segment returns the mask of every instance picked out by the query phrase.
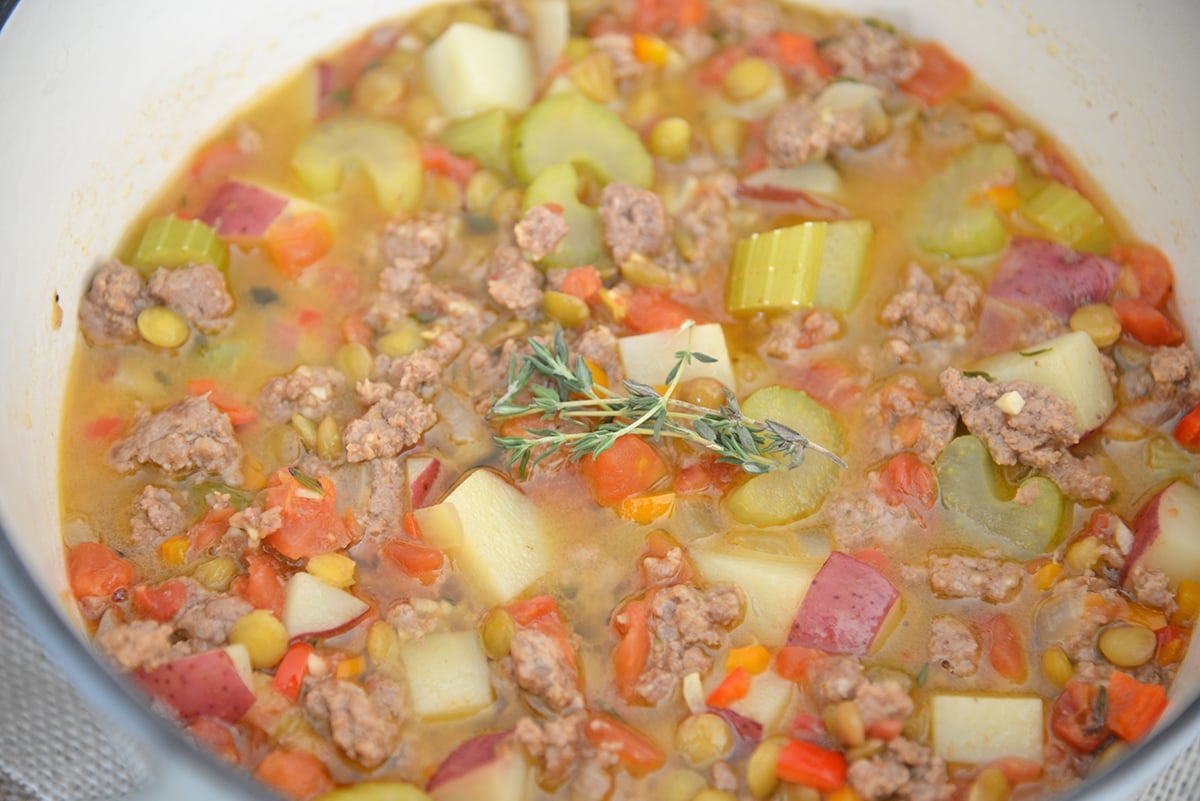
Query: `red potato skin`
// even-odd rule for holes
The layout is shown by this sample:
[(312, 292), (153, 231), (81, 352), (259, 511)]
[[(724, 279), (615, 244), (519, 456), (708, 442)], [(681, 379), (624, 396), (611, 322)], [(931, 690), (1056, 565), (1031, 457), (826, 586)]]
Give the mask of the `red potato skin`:
[(222, 237), (238, 239), (251, 239), (263, 237), (271, 225), (288, 206), (288, 199), (252, 184), (229, 180), (214, 193), (199, 219), (214, 229)]
[(1113, 292), (1119, 267), (1115, 262), (1100, 256), (1078, 253), (1070, 248), (1040, 239), (1015, 238), (1005, 252), (988, 292), (991, 297), (1031, 304), (1044, 308), (1066, 321), (1074, 310), (1083, 305), (1106, 302)]
[(475, 770), (494, 761), (500, 746), (511, 734), (511, 730), (476, 736), (462, 743), (443, 760), (428, 781), (426, 790), (430, 792)]
[(866, 655), (872, 646), (887, 616), (899, 599), (899, 592), (887, 578), (873, 567), (835, 550), (818, 572), (804, 597), (794, 620), (787, 644), (817, 649), (832, 653)]
[(426, 467), (413, 481), (410, 486), (411, 506), (415, 509), (425, 507), (430, 492), (440, 473), (441, 462), (434, 457)]
[(211, 718), (232, 724), (238, 721), (254, 704), (255, 694), (242, 678), (229, 655), (223, 650), (214, 650), (175, 660), (161, 667), (151, 670), (140, 670), (131, 674), (132, 679), (151, 696), (166, 703), (186, 723), (203, 717)]
[[(1124, 583), (1129, 572), (1155, 543), (1162, 532), (1162, 519), (1165, 514), (1179, 515), (1179, 510), (1171, 507), (1164, 511), (1163, 504), (1169, 502), (1168, 497), (1180, 482), (1172, 482), (1147, 502), (1138, 513), (1131, 526), (1134, 538), (1130, 551), (1120, 574), (1121, 583)], [(1191, 489), (1186, 485), (1182, 488)], [(1187, 566), (1178, 566), (1185, 569)]]

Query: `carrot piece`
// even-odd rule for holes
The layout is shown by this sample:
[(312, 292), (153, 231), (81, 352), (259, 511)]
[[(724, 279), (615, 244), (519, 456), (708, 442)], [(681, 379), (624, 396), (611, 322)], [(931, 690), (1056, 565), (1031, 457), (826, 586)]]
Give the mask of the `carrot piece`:
[(811, 743), (799, 740), (789, 740), (780, 754), (776, 767), (776, 775), (781, 780), (805, 785), (822, 792), (832, 792), (845, 784), (847, 769), (845, 757), (840, 751), (823, 748)]
[(436, 580), (444, 562), (444, 554), (438, 549), (431, 546), (399, 540), (392, 540), (383, 544), (381, 549), (384, 556), (393, 562), (407, 574), (417, 579), (424, 585), (432, 584)]
[(900, 86), (901, 90), (921, 99), (930, 105), (937, 105), (947, 100), (967, 86), (971, 78), (969, 70), (940, 46), (932, 41), (918, 45), (917, 50), (921, 58), (921, 66), (913, 76)]
[(122, 418), (115, 416), (108, 416), (93, 419), (85, 423), (83, 427), (83, 435), (86, 440), (94, 442), (108, 441), (113, 439), (120, 430), (122, 425)]
[(649, 606), (646, 600), (634, 600), (627, 603), (614, 620), (614, 625), (623, 636), (614, 651), (613, 660), (615, 681), (620, 696), (628, 702), (634, 701), (636, 685), (647, 662), (651, 647), (651, 638), (648, 625)]
[(333, 243), (333, 235), (325, 216), (318, 212), (309, 212), (278, 220), (268, 229), (265, 243), (268, 254), (273, 264), (289, 277), (295, 278), (307, 267), (320, 259), (328, 253)]
[(1125, 331), (1144, 344), (1152, 346), (1172, 346), (1181, 344), (1184, 340), (1183, 332), (1152, 304), (1140, 298), (1123, 298), (1113, 302), (1112, 307), (1117, 314)]
[(614, 505), (630, 497), (644, 493), (668, 474), (667, 465), (655, 450), (637, 435), (625, 435), (616, 439), (610, 447), (597, 456), (589, 455), (580, 460), (580, 472), (589, 484), (596, 499), (600, 504), (609, 506)]
[(821, 57), (813, 38), (802, 34), (781, 31), (757, 38), (750, 43), (750, 50), (761, 57), (774, 61), (783, 67), (811, 67), (819, 77), (828, 78), (836, 72), (835, 67)]
[(879, 477), (883, 500), (890, 506), (905, 506), (912, 516), (919, 519), (922, 511), (932, 508), (937, 497), (937, 487), (932, 469), (915, 455), (908, 452), (903, 452), (891, 457)]
[(658, 37), (635, 33), (632, 37), (632, 45), (635, 58), (641, 63), (651, 64), (655, 66), (661, 66), (666, 63), (670, 55), (671, 50), (665, 41)]
[(309, 658), (314, 652), (314, 647), (306, 642), (296, 642), (290, 646), (276, 670), (272, 686), (277, 693), (293, 701), (297, 698), (304, 679), (308, 671)]
[(478, 167), (476, 160), (455, 155), (446, 146), (428, 145), (422, 145), (420, 151), (420, 155), (423, 167), (428, 171), (436, 172), (452, 180), (464, 189)]
[(755, 675), (764, 672), (770, 663), (771, 656), (768, 650), (762, 645), (752, 645), (730, 649), (726, 659), (726, 670), (732, 670), (742, 666), (750, 674)]
[(271, 611), (278, 617), (282, 617), (284, 598), (284, 591), (279, 581), (275, 560), (260, 551), (248, 551), (245, 556), (248, 566), (248, 571), (244, 582), (239, 584), (240, 596), (255, 608)]
[(271, 788), (284, 797), (298, 801), (308, 801), (332, 789), (334, 784), (326, 767), (314, 754), (301, 750), (276, 750), (268, 754), (255, 770), (254, 777)]
[(616, 507), (617, 514), (623, 519), (640, 524), (648, 524), (660, 518), (670, 515), (674, 508), (675, 492), (664, 492), (650, 495), (628, 498), (618, 503)]
[(297, 311), (296, 320), (298, 325), (307, 328), (317, 325), (323, 318), (322, 313), (316, 309), (308, 308), (303, 308)]
[(319, 493), (301, 483), (298, 478), (287, 469), (282, 469), (273, 474), (268, 484), (267, 506), (281, 508), (283, 523), (279, 529), (266, 537), (264, 541), (286, 558), (294, 560), (343, 549), (358, 539), (355, 531), (337, 515), (336, 487), (330, 478), (324, 476), (318, 480), (305, 477), (308, 481), (318, 481), (320, 488)]
[(1110, 258), (1130, 268), (1138, 282), (1138, 297), (1156, 307), (1161, 306), (1172, 288), (1173, 282), (1173, 271), (1170, 262), (1162, 252), (1153, 246), (1143, 245), (1115, 246), (1109, 254)]
[(1200, 448), (1200, 403), (1182, 417), (1177, 424), (1173, 435), (1176, 441), (1185, 447)]
[(69, 585), (77, 598), (110, 596), (118, 590), (127, 588), (132, 583), (134, 570), (132, 565), (107, 546), (94, 542), (84, 542), (71, 547), (66, 554), (66, 563)]
[(806, 680), (808, 667), (812, 662), (829, 656), (825, 652), (815, 649), (799, 646), (783, 646), (775, 654), (774, 669), (777, 674), (788, 681), (799, 682)]
[(214, 379), (192, 379), (187, 382), (186, 389), (189, 395), (198, 396), (207, 394), (211, 403), (227, 415), (234, 426), (246, 425), (255, 422), (257, 418), (257, 413), (253, 408), (240, 403), (224, 388), (218, 385)]
[(1025, 652), (1022, 641), (1012, 620), (1008, 615), (1001, 613), (982, 621), (979, 626), (990, 661), (996, 672), (1010, 681), (1018, 683), (1024, 681), (1027, 672)]
[(656, 769), (664, 764), (666, 757), (645, 735), (607, 715), (595, 713), (584, 726), (585, 735), (593, 746), (615, 752), (622, 765), (633, 775), (642, 775)]
[(1152, 729), (1167, 706), (1166, 690), (1161, 685), (1144, 683), (1120, 671), (1113, 671), (1108, 688), (1106, 724), (1111, 731), (1122, 739), (1131, 742), (1138, 742)]
[(1166, 625), (1155, 631), (1157, 641), (1156, 652), (1156, 663), (1165, 666), (1179, 662), (1185, 654), (1190, 640), (1187, 630), (1171, 625)]
[(214, 754), (231, 765), (237, 765), (240, 760), (240, 756), (237, 745), (232, 733), (226, 725), (211, 718), (198, 718), (187, 725), (188, 733), (207, 751)]
[(696, 313), (689, 308), (669, 298), (664, 292), (644, 287), (636, 287), (629, 297), (626, 311), (625, 324), (636, 333), (647, 333), (656, 331), (677, 329), (687, 321), (697, 319)]
[(749, 691), (750, 683), (750, 674), (744, 665), (737, 665), (722, 681), (707, 698), (707, 703), (709, 707), (724, 708), (746, 696)]
[(186, 601), (188, 593), (185, 585), (179, 580), (170, 580), (153, 587), (140, 585), (134, 589), (132, 604), (137, 612), (157, 621), (165, 622), (173, 618)]
[(598, 299), (602, 283), (598, 272), (594, 266), (588, 265), (570, 270), (564, 275), (561, 286), (561, 291), (590, 303)]

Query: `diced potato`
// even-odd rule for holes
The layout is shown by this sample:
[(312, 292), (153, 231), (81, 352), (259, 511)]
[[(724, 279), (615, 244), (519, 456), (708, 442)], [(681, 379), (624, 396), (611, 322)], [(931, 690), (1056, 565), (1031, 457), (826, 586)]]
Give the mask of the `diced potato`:
[(494, 605), (510, 600), (547, 572), (552, 564), (553, 550), (540, 509), (522, 493), (493, 470), (480, 469), (471, 473), (449, 494), (444, 503), (418, 510), (417, 519), (423, 536), (432, 544), (445, 551), (487, 604)]
[(1031, 696), (980, 696), (943, 694), (934, 696), (931, 702), (933, 736), (935, 751), (948, 762), (981, 764), (1006, 757), (1015, 757), (1041, 764), (1043, 756), (1043, 699)]
[(1065, 334), (1019, 351), (1012, 351), (992, 357), (979, 364), (977, 368), (998, 381), (1023, 380), (1043, 386), (1074, 404), (1076, 425), (1081, 432), (1088, 432), (1096, 428), (1109, 417), (1116, 405), (1099, 350), (1087, 333), (1080, 331)]
[(788, 643), (832, 652), (865, 655), (874, 648), (882, 631), (884, 635), (900, 614), (900, 593), (887, 577), (871, 566), (843, 553), (834, 551), (822, 566), (807, 591), (796, 614)]
[(446, 760), (457, 762), (449, 772), (450, 778), (445, 778), (445, 765), (437, 771), (431, 780), (429, 793), (434, 801), (526, 801), (531, 795), (533, 773), (523, 750), (511, 743), (485, 748), (475, 747), (476, 742), (492, 739), (493, 735), (484, 735), (468, 742)]
[(704, 377), (714, 378), (732, 391), (737, 388), (723, 330), (719, 323), (696, 325), (688, 331), (663, 331), (619, 338), (618, 343), (624, 370), (628, 379), (654, 386), (662, 384), (677, 360), (676, 353), (688, 349), (715, 358), (716, 362), (704, 363), (694, 360), (682, 370), (681, 381)]
[(1181, 481), (1175, 481), (1152, 498), (1137, 516), (1133, 526), (1134, 541), (1128, 558), (1126, 571), (1136, 563), (1148, 570), (1161, 570), (1169, 577), (1172, 587), (1177, 587), (1182, 580), (1200, 581), (1200, 490)]
[(534, 86), (534, 65), (529, 46), (524, 38), (503, 31), (491, 30), (467, 23), (454, 23), (425, 50), (422, 64), (425, 79), (442, 110), (453, 119), (497, 108), (520, 111), (532, 102)]
[(400, 653), (415, 713), (423, 720), (452, 718), (472, 714), (490, 705), (494, 701), (487, 658), (474, 631), (459, 632), (431, 634), (402, 644)]
[(778, 730), (794, 698), (796, 685), (780, 676), (771, 669), (753, 677), (748, 694), (731, 705), (732, 710), (761, 724), (767, 734)]

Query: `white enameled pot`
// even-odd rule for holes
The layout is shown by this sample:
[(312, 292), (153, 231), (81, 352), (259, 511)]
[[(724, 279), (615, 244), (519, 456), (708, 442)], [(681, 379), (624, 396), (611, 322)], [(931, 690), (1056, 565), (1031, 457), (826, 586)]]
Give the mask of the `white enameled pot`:
[[(202, 3), (152, 0), (22, 0), (0, 33), (0, 525), (0, 578), (25, 618), (91, 701), (147, 744), (160, 774), (144, 798), (255, 798), (254, 791), (146, 711), (83, 647), (65, 594), (59, 516), (59, 424), (67, 365), (77, 341), (76, 306), (89, 274), (112, 250), (127, 224), (215, 126), (313, 56), (346, 40), (369, 23), (415, 5), (404, 0), (211, 0)], [(845, 0), (823, 4), (885, 19), (916, 35), (940, 40), (972, 66), (976, 75), (1050, 130), (1096, 180), (1142, 238), (1158, 243), (1175, 262), (1180, 306), (1193, 335), (1200, 334), (1200, 111), (1194, 81), (1200, 73), (1200, 4), (1192, 0)], [(1114, 771), (1071, 795), (1120, 801), (1150, 779), (1200, 728), (1200, 707), (1188, 691), (1177, 693), (1169, 722)], [(1200, 674), (1198, 647), (1185, 666), (1185, 680)]]

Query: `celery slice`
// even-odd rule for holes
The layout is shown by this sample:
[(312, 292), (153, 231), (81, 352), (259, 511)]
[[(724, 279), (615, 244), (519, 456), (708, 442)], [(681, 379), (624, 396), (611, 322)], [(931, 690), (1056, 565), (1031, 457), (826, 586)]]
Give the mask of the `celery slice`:
[(1054, 545), (1061, 528), (1065, 505), (1062, 493), (1052, 481), (1043, 477), (1031, 477), (1022, 482), (1019, 489), (1029, 499), (1026, 504), (1015, 500), (1016, 491), (1000, 478), (984, 442), (976, 436), (955, 437), (938, 458), (935, 467), (943, 506), (953, 529), (969, 544), (981, 549), (994, 547), (1013, 557), (1026, 557), (1045, 552)]
[(1011, 182), (1024, 170), (1017, 156), (1006, 144), (981, 144), (975, 146), (949, 164), (926, 184), (923, 206), (916, 231), (916, 241), (923, 250), (957, 259), (964, 259), (998, 253), (1008, 242), (1008, 233), (1003, 223), (984, 193), (990, 185)]
[(524, 196), (524, 210), (546, 203), (554, 203), (561, 207), (568, 225), (568, 234), (555, 250), (540, 261), (540, 265), (547, 268), (567, 268), (598, 264), (606, 260), (601, 234), (601, 220), (598, 212), (580, 202), (577, 195), (579, 179), (574, 167), (566, 162), (546, 168), (531, 183)]
[(495, 109), (470, 118), (450, 123), (440, 136), (440, 142), (456, 154), (473, 158), (486, 167), (506, 174), (509, 168), (508, 160), (512, 125), (507, 112), (502, 109)]
[(648, 189), (653, 179), (653, 161), (636, 132), (624, 123), (616, 113), (576, 93), (563, 93), (548, 96), (532, 107), (514, 128), (510, 160), (513, 173), (521, 181), (530, 182), (547, 167), (566, 162), (589, 169), (603, 184), (618, 181)]
[(312, 192), (322, 194), (335, 191), (341, 186), (345, 170), (353, 164), (365, 171), (380, 205), (389, 213), (410, 212), (416, 209), (420, 201), (423, 188), (423, 171), (418, 145), (402, 126), (392, 122), (351, 114), (331, 119), (316, 126), (301, 141), (293, 153), (292, 167), (304, 185)]
[(1107, 252), (1112, 244), (1112, 237), (1105, 220), (1093, 204), (1076, 191), (1058, 182), (1047, 182), (1023, 204), (1022, 211), (1025, 217), (1056, 241), (1080, 251), (1102, 254)]
[(739, 241), (735, 253), (726, 306), (731, 313), (783, 310), (812, 306), (815, 300), (828, 224), (823, 222), (811, 222), (751, 235)]
[[(760, 526), (781, 525), (810, 515), (817, 510), (840, 476), (841, 468), (830, 459), (810, 453), (802, 464), (790, 470), (771, 472), (755, 476), (732, 492), (727, 499), (727, 510), (739, 522)], [(817, 443), (839, 454), (845, 451), (845, 437), (841, 427), (828, 410), (804, 392), (779, 386), (772, 386), (755, 391), (741, 406), (743, 414), (754, 419), (775, 421), (791, 428)]]
[(826, 232), (814, 305), (848, 313), (857, 303), (861, 296), (868, 255), (873, 235), (873, 229), (870, 221), (860, 220), (829, 222)]
[(209, 263), (224, 272), (228, 267), (228, 248), (213, 229), (199, 220), (185, 220), (169, 215), (151, 220), (147, 225), (130, 261), (133, 266), (174, 268), (190, 263)]

